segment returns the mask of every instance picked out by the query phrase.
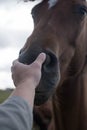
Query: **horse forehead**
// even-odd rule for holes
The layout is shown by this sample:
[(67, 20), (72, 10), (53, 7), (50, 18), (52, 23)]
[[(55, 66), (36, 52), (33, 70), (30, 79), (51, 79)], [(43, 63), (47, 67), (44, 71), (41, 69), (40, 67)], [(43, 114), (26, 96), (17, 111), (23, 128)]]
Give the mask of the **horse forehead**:
[(55, 6), (58, 1), (59, 0), (50, 0), (48, 1), (49, 7), (50, 8), (52, 7)]

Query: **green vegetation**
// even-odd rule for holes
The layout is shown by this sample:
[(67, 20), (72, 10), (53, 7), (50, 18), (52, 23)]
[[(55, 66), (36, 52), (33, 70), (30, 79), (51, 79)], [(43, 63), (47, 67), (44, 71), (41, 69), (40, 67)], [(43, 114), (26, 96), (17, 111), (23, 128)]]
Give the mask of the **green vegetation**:
[(11, 91), (5, 90), (0, 90), (0, 103), (1, 103), (8, 98), (11, 93)]

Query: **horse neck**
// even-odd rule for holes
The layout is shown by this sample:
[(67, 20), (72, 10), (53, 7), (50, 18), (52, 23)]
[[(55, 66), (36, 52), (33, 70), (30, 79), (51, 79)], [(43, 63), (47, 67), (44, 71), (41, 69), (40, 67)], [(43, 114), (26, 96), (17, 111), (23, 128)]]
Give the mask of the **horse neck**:
[(55, 129), (58, 130), (87, 130), (87, 87), (86, 83), (87, 79), (86, 77), (87, 73), (87, 66), (85, 66), (83, 71), (79, 76), (71, 78), (66, 81), (61, 85), (63, 86), (59, 86), (56, 92), (56, 94), (53, 98), (53, 105), (54, 115)]

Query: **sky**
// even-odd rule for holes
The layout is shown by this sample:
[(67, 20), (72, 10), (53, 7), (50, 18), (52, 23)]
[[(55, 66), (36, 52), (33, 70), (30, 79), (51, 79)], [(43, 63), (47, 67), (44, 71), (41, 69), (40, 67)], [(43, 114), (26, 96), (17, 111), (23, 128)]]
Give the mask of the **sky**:
[(25, 2), (25, 3), (21, 0), (0, 0), (0, 89), (13, 88), (14, 88), (14, 86), (13, 82), (11, 78), (11, 70), (10, 70), (12, 63), (12, 61), (18, 58), (19, 51), (23, 46), (25, 44), (26, 40), (32, 32), (33, 28), (33, 21), (31, 15), (31, 10), (33, 6), (39, 2), (39, 0), (35, 2)]

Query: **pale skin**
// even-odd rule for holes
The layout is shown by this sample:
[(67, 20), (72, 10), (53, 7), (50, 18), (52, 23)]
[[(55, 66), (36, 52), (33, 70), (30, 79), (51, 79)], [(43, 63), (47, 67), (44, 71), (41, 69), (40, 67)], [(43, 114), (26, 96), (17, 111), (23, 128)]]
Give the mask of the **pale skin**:
[(27, 101), (33, 110), (34, 99), (35, 93), (35, 89), (39, 83), (41, 78), (41, 71), (42, 65), (44, 62), (46, 58), (46, 54), (44, 53), (40, 53), (39, 55), (33, 63), (29, 65), (26, 65), (21, 63), (17, 60), (14, 61), (12, 66), (11, 69), (12, 73), (12, 77), (14, 84), (16, 87), (12, 94), (10, 95), (13, 96), (19, 96)]

